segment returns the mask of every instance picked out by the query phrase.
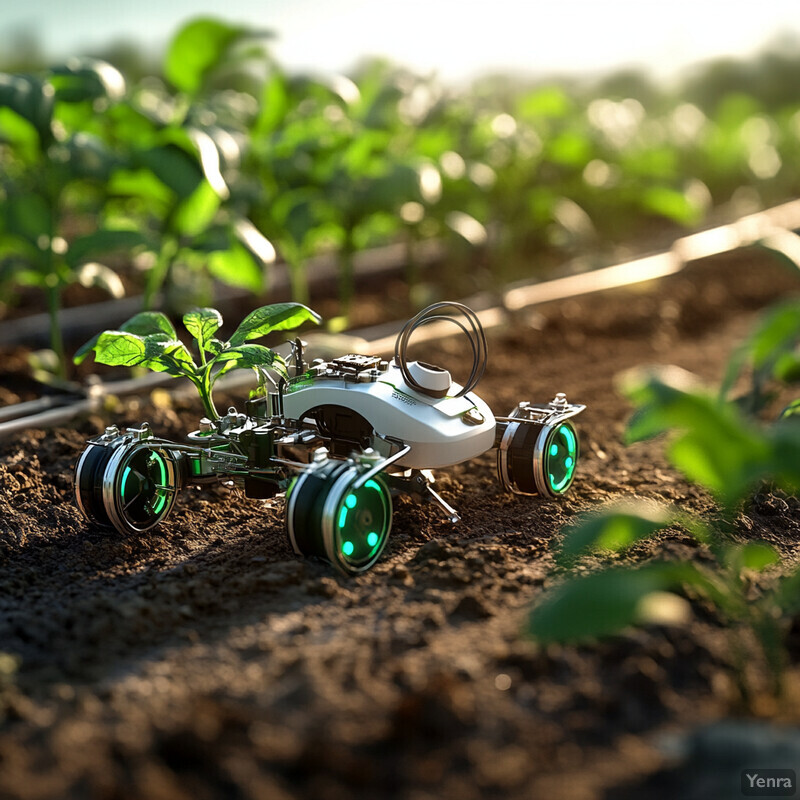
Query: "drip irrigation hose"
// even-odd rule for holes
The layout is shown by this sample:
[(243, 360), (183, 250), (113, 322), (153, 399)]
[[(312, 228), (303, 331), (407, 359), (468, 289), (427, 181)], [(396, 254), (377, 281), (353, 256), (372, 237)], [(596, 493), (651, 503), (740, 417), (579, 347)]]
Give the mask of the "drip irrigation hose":
[[(407, 366), (407, 350), (410, 338), (417, 328), (436, 321), (449, 322), (459, 327), (467, 337), (471, 347), (473, 356), (472, 368), (467, 382), (455, 396), (460, 397), (473, 390), (480, 381), (486, 371), (488, 348), (485, 333), (477, 315), (473, 310), (461, 303), (451, 301), (435, 303), (422, 310), (405, 324), (395, 340), (394, 361), (400, 369), (406, 383), (413, 388), (425, 393), (425, 389), (413, 376)], [(462, 322), (449, 314), (440, 314), (434, 313), (446, 308), (455, 309), (463, 315), (469, 324), (469, 328)]]
[[(800, 200), (793, 200), (772, 208), (743, 217), (734, 222), (677, 239), (669, 250), (639, 259), (589, 272), (505, 290), (502, 305), (478, 312), (476, 316), (482, 328), (493, 328), (504, 324), (510, 311), (639, 283), (679, 272), (686, 264), (762, 242), (773, 249), (786, 252), (786, 238), (796, 247), (792, 232), (800, 229)], [(53, 408), (35, 401), (18, 404), (6, 410), (0, 422), (0, 439), (31, 428), (43, 428), (64, 424), (73, 418), (97, 410), (100, 405), (98, 396)], [(390, 324), (352, 333), (362, 339), (363, 352), (388, 354), (397, 343), (396, 335)], [(111, 382), (103, 385), (100, 393), (117, 395), (141, 393), (172, 380), (165, 372), (142, 378)], [(221, 388), (228, 390), (244, 386), (246, 377), (243, 372), (223, 377)], [(20, 328), (26, 319), (0, 324), (0, 342), (7, 327)], [(171, 395), (193, 394), (194, 388), (190, 385), (169, 389)], [(430, 318), (430, 322), (450, 322), (465, 330), (463, 324), (449, 316), (439, 315), (439, 319)], [(434, 338), (448, 335), (441, 325), (435, 325)], [(44, 409), (43, 413), (25, 414), (34, 409)], [(74, 309), (85, 315), (86, 309)], [(446, 303), (450, 307), (462, 304)]]

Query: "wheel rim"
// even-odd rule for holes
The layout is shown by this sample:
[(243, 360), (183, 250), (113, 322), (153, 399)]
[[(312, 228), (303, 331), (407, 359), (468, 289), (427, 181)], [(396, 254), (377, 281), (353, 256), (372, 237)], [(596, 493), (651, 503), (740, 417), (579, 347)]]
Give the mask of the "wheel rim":
[(546, 442), (544, 452), (544, 472), (549, 492), (555, 494), (561, 494), (567, 491), (573, 480), (578, 457), (578, 439), (575, 429), (568, 421), (557, 426), (551, 433)]
[(144, 531), (159, 523), (169, 512), (174, 504), (177, 490), (175, 462), (174, 457), (165, 449), (143, 446), (121, 449), (118, 458), (112, 459), (104, 478), (104, 497), (109, 515), (116, 528), (125, 531)]

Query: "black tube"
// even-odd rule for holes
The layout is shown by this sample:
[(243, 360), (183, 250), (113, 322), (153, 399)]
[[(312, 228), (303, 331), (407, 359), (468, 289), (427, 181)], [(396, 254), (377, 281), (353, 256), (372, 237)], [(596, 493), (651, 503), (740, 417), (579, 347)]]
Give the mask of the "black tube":
[[(467, 335), (473, 354), (473, 364), (468, 380), (457, 396), (463, 396), (475, 388), (485, 373), (488, 351), (485, 334), (478, 318), (474, 311), (465, 305), (457, 302), (440, 302), (428, 306), (408, 321), (398, 335), (395, 344), (394, 358), (407, 384), (413, 388), (424, 393), (425, 389), (415, 379), (408, 369), (406, 353), (410, 338), (416, 328), (434, 321), (446, 321), (455, 324)], [(471, 329), (451, 315), (433, 313), (443, 308), (452, 308), (458, 310), (466, 319)]]

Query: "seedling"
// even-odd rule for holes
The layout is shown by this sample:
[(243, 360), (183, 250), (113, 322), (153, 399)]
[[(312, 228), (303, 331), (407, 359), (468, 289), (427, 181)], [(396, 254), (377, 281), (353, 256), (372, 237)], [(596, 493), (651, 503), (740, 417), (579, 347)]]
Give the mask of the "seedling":
[(257, 308), (245, 318), (228, 341), (220, 341), (215, 335), (222, 324), (222, 315), (214, 308), (200, 308), (189, 312), (182, 317), (185, 327), (194, 338), (200, 361), (198, 366), (187, 348), (178, 338), (172, 323), (161, 312), (141, 312), (123, 324), (119, 330), (103, 332), (82, 346), (74, 357), (78, 364), (93, 350), (99, 363), (117, 366), (145, 366), (155, 371), (189, 379), (196, 387), (208, 419), (215, 423), (220, 419), (212, 398), (213, 384), (232, 369), (253, 367), (257, 372), (262, 393), (265, 377), (264, 368), (271, 368), (283, 378), (288, 377), (283, 359), (271, 349), (247, 342), (273, 331), (293, 329), (307, 321), (319, 322), (319, 316), (301, 304), (285, 303)]
[[(391, 527), (392, 495), (403, 494), (436, 503), (454, 524), (461, 517), (434, 489), (433, 469), (462, 462), (496, 449), (498, 477), (505, 488), (520, 495), (562, 496), (572, 484), (579, 455), (578, 435), (571, 421), (585, 406), (568, 403), (563, 393), (543, 405), (521, 402), (509, 416), (497, 417), (473, 391), (484, 373), (487, 357), (486, 340), (478, 318), (469, 308), (456, 303), (437, 303), (411, 318), (398, 336), (392, 361), (356, 353), (306, 364), (303, 343), (295, 338), (289, 364), (263, 347), (252, 358), (245, 340), (277, 328), (286, 329), (314, 317), (305, 307), (288, 303), (278, 325), (273, 306), (252, 313), (226, 344), (211, 338), (219, 326), (218, 314), (207, 309), (187, 315), (186, 324), (210, 359), (196, 366), (184, 346), (174, 340), (174, 330), (106, 332), (85, 347), (107, 363), (138, 363), (190, 377), (199, 389), (207, 414), (185, 445), (156, 437), (147, 424), (121, 431), (114, 425), (89, 442), (76, 467), (75, 486), (77, 504), (89, 521), (127, 533), (145, 532), (164, 520), (174, 506), (179, 489), (188, 485), (231, 480), (253, 498), (285, 497), (285, 529), (296, 554), (326, 560), (344, 574), (360, 574), (375, 564), (385, 547)], [(447, 369), (407, 358), (409, 339), (419, 326), (442, 318), (458, 325), (468, 336), (474, 355), (471, 373), (464, 386), (453, 381)], [(210, 398), (210, 386), (231, 364), (256, 368), (263, 389), (245, 403), (245, 413), (232, 409), (218, 418)], [(140, 316), (133, 328), (144, 322), (163, 324), (162, 317)], [(447, 308), (460, 314), (466, 322), (441, 311)], [(247, 323), (255, 315), (265, 323)]]

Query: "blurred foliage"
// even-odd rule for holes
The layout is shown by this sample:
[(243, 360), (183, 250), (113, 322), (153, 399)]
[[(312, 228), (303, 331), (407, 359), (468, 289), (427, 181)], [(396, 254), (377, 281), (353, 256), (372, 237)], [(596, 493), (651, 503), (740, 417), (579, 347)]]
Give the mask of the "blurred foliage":
[[(270, 32), (200, 17), (177, 30), (159, 64), (128, 42), (113, 43), (94, 56), (43, 67), (35, 38), (4, 54), (7, 72), (0, 75), (0, 156), (3, 206), (0, 287), (5, 304), (13, 302), (18, 285), (46, 285), (53, 308), (64, 285), (89, 280), (142, 292), (144, 308), (163, 307), (176, 313), (212, 302), (216, 280), (264, 296), (276, 251), (288, 266), (294, 300), (308, 302), (308, 260), (322, 253), (333, 254), (339, 264), (341, 324), (345, 324), (353, 293), (353, 261), (358, 252), (381, 243), (405, 242), (410, 284), (419, 280), (416, 253), (421, 242), (434, 239), (448, 245), (460, 295), (547, 273), (548, 267), (573, 258), (583, 270), (612, 260), (616, 243), (699, 225), (711, 215), (734, 216), (797, 195), (800, 176), (794, 166), (800, 155), (800, 56), (785, 45), (749, 62), (718, 61), (690, 73), (680, 85), (667, 89), (628, 69), (597, 81), (528, 82), (490, 76), (461, 91), (377, 59), (359, 66), (351, 76), (288, 75), (269, 53)], [(81, 263), (114, 251), (115, 281), (105, 266), (80, 273)]]
[[(793, 403), (771, 424), (765, 426), (743, 412), (752, 410), (753, 389), (743, 395), (747, 402), (731, 403), (725, 399), (735, 379), (750, 370), (759, 399), (770, 382), (800, 383), (799, 371), (778, 368), (789, 354), (795, 360), (800, 341), (800, 309), (796, 301), (778, 305), (766, 313), (750, 337), (733, 354), (721, 392), (710, 392), (693, 376), (676, 367), (631, 370), (621, 378), (621, 389), (636, 408), (626, 431), (629, 443), (669, 432), (667, 455), (673, 466), (714, 495), (723, 513), (713, 522), (674, 508), (641, 500), (617, 504), (582, 517), (567, 528), (555, 560), (568, 572), (566, 579), (537, 603), (530, 616), (529, 630), (540, 642), (577, 641), (610, 635), (634, 624), (678, 624), (689, 619), (688, 598), (703, 599), (730, 628), (731, 663), (743, 700), (750, 701), (748, 640), (739, 634), (742, 624), (750, 629), (770, 675), (772, 692), (780, 695), (787, 656), (783, 645), (791, 618), (800, 611), (800, 571), (796, 569), (774, 575), (757, 588), (754, 577), (781, 561), (778, 551), (768, 543), (738, 540), (734, 520), (740, 507), (760, 486), (796, 494), (800, 488), (800, 422)], [(643, 565), (615, 565), (583, 576), (572, 570), (588, 554), (620, 554), (669, 527), (683, 529), (697, 539), (711, 558), (687, 562), (651, 561)]]

